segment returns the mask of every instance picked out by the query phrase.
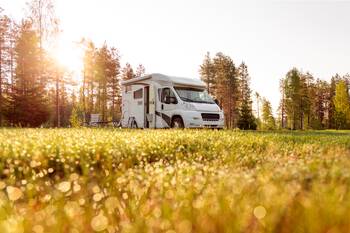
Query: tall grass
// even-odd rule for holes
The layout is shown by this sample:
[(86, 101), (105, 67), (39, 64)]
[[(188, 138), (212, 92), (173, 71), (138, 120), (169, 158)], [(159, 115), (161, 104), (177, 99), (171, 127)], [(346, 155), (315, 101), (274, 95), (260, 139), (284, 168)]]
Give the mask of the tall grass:
[(0, 129), (0, 232), (144, 232), (278, 232), (350, 232), (350, 133), (345, 131), (305, 132), (292, 133), (215, 131), (207, 130), (145, 130), (141, 131), (104, 129)]

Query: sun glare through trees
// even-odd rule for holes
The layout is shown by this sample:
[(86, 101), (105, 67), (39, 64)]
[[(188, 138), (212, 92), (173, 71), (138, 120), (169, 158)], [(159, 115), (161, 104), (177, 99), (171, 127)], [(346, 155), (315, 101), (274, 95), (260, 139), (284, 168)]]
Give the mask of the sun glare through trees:
[(174, 1), (154, 0), (115, 1), (111, 0), (0, 0), (0, 233), (144, 233), (350, 233), (350, 225), (350, 48), (349, 43), (350, 1), (294, 1), (178, 0)]

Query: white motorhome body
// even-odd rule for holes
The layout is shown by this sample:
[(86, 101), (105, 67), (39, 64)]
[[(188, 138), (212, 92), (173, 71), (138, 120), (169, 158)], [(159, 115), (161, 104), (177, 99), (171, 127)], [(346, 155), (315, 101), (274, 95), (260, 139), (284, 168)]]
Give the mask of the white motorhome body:
[(136, 78), (122, 82), (122, 116), (121, 123), (122, 127), (135, 128), (165, 128), (174, 127), (197, 128), (203, 127), (216, 128), (224, 128), (224, 115), (220, 108), (207, 93), (205, 89), (205, 84), (199, 80), (184, 78), (168, 76), (160, 74), (151, 74), (142, 77)]

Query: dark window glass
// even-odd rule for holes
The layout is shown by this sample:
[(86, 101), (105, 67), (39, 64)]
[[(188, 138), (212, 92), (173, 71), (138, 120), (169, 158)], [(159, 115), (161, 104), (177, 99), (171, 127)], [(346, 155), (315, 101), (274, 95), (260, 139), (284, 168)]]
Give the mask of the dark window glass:
[[(165, 103), (166, 102), (166, 98), (168, 97), (175, 98), (176, 101), (176, 97), (173, 91), (169, 88), (163, 88), (161, 98), (161, 102)], [(177, 104), (177, 101), (176, 102)]]
[(134, 94), (134, 99), (139, 99), (143, 98), (143, 90), (141, 87), (141, 89), (134, 91), (133, 96)]
[(170, 96), (170, 89), (168, 88), (164, 88), (162, 92), (162, 96), (161, 101), (162, 102), (164, 103), (166, 99), (167, 96)]

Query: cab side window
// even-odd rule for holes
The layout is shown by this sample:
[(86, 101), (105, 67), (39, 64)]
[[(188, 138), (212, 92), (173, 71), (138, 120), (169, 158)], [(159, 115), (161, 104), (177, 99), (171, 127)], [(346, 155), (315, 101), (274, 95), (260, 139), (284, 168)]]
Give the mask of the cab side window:
[(170, 89), (168, 88), (164, 88), (162, 89), (161, 102), (164, 103), (165, 103), (166, 98), (169, 97), (170, 97)]
[(167, 98), (169, 100), (171, 99), (173, 102), (174, 103), (176, 104), (177, 102), (176, 96), (175, 95), (171, 89), (169, 88), (164, 88), (162, 89), (161, 98), (161, 102), (164, 103), (168, 103), (166, 102)]

